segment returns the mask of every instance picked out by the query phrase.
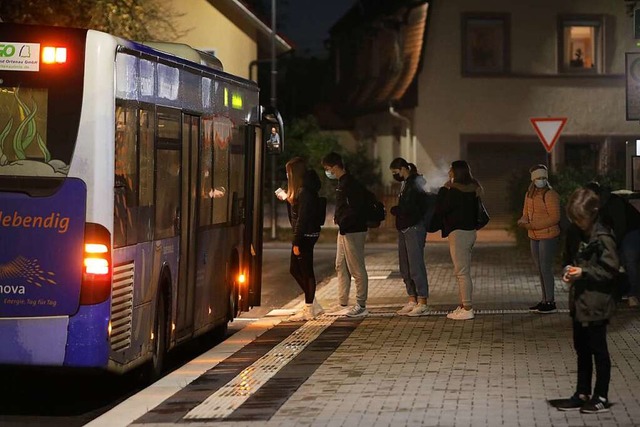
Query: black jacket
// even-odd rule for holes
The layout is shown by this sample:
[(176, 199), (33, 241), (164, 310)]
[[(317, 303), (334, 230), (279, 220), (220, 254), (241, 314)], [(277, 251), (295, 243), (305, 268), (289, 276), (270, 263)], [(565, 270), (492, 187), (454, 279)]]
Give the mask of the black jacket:
[(399, 196), (398, 205), (391, 208), (390, 213), (396, 216), (396, 230), (402, 230), (414, 226), (424, 220), (426, 204), (426, 197), (425, 188), (426, 182), (424, 178), (420, 175), (413, 174), (408, 177), (404, 183), (402, 190)]
[(569, 304), (570, 314), (576, 321), (581, 323), (607, 320), (613, 315), (615, 308), (615, 301), (616, 281), (619, 269), (619, 263), (614, 236), (610, 229), (600, 223), (596, 223), (590, 236), (585, 236), (573, 223), (570, 227), (573, 231), (567, 234), (563, 256), (563, 266), (571, 265), (582, 267), (582, 277), (574, 282), (570, 287), (569, 294)]
[(339, 231), (341, 235), (358, 232), (367, 232), (365, 203), (366, 199), (365, 196), (366, 190), (364, 186), (359, 182), (349, 173), (345, 173), (339, 180), (336, 189), (336, 207), (334, 217), (334, 221), (339, 227)]
[(303, 178), (303, 184), (298, 195), (296, 202), (292, 205), (288, 205), (289, 218), (293, 233), (293, 239), (292, 244), (295, 246), (300, 246), (303, 240), (305, 235), (310, 235), (320, 233), (320, 227), (317, 216), (318, 216), (319, 199), (318, 192), (321, 186), (320, 180), (317, 174), (314, 170), (307, 170)]
[(465, 184), (452, 183), (452, 184), (441, 187), (438, 193), (436, 202), (435, 213), (441, 224), (441, 229), (442, 237), (447, 237), (453, 230), (476, 230), (478, 211), (478, 198), (482, 192), (482, 187), (475, 183)]
[(600, 199), (600, 207), (599, 214), (602, 224), (608, 227), (613, 231), (618, 247), (620, 246), (625, 235), (629, 232), (640, 228), (640, 212), (636, 209), (628, 202), (621, 197), (606, 190), (602, 190), (599, 195)]

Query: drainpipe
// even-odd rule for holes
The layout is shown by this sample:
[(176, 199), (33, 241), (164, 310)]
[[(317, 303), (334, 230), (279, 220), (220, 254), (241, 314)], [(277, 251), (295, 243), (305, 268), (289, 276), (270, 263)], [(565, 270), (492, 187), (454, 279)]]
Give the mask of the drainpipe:
[(391, 105), (389, 105), (389, 114), (405, 123), (406, 125), (406, 130), (405, 134), (407, 139), (408, 145), (409, 143), (408, 149), (411, 150), (411, 158), (407, 161), (414, 163), (416, 162), (416, 148), (413, 142), (411, 132), (411, 120), (405, 116), (402, 115), (395, 111), (394, 107)]

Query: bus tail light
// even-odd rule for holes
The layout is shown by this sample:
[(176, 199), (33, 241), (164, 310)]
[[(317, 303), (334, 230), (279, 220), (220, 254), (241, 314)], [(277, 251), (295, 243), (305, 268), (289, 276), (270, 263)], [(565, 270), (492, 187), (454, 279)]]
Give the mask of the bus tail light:
[(63, 47), (55, 47), (47, 46), (43, 47), (42, 54), (42, 62), (46, 64), (62, 63), (66, 63), (67, 57), (67, 49)]
[(107, 229), (101, 225), (90, 223), (85, 224), (85, 238), (84, 255), (83, 276), (80, 297), (80, 304), (85, 305), (96, 304), (104, 301), (109, 298), (111, 291), (111, 284), (112, 280), (111, 269), (110, 235)]

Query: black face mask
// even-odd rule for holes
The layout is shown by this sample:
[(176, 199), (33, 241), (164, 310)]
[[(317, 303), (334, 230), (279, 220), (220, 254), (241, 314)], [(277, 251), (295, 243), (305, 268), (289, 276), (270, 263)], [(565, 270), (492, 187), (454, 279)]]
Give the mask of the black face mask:
[(396, 181), (401, 182), (405, 180), (399, 173), (395, 173), (391, 175)]

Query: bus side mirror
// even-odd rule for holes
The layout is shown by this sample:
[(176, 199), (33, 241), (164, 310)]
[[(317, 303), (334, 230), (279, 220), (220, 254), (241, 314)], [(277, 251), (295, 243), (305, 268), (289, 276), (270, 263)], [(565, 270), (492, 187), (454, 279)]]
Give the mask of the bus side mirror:
[(284, 147), (284, 130), (282, 118), (278, 110), (273, 107), (265, 107), (263, 111), (261, 120), (266, 146), (266, 153), (272, 155), (278, 155), (283, 153)]

